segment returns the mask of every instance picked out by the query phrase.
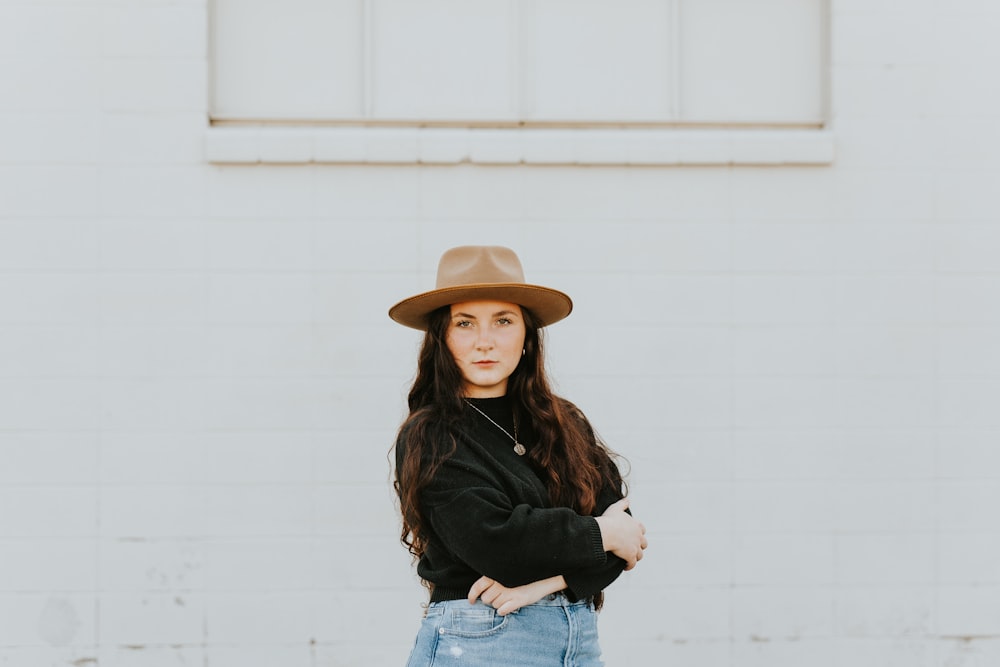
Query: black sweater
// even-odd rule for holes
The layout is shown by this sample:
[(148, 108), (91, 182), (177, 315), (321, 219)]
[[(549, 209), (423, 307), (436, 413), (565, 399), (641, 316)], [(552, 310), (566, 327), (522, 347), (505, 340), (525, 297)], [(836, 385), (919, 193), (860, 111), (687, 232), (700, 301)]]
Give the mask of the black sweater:
[[(483, 574), (510, 588), (561, 574), (566, 579), (569, 599), (584, 599), (604, 589), (623, 572), (625, 561), (604, 551), (600, 529), (594, 517), (583, 516), (566, 507), (551, 507), (544, 482), (527, 456), (517, 456), (509, 436), (470, 408), (457, 436), (458, 448), (442, 465), (421, 496), (421, 508), (430, 528), (428, 547), (416, 566), (419, 576), (434, 585), (431, 601), (464, 598), (475, 581)], [(474, 404), (513, 435), (511, 404), (507, 397), (472, 400)], [(608, 506), (622, 497), (620, 488), (602, 488), (594, 516), (602, 514)], [(529, 426), (518, 424), (518, 440), (530, 448), (536, 442)], [(400, 437), (396, 449), (397, 466), (401, 465), (405, 443)]]

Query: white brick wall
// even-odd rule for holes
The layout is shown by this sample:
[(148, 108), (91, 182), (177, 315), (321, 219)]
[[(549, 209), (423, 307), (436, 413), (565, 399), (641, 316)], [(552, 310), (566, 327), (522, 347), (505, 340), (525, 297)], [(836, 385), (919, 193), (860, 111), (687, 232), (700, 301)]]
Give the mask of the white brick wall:
[(1000, 171), (1000, 88), (993, 85), (1000, 11), (990, 2), (833, 2), (832, 122), (838, 158), (828, 167), (620, 167), (213, 165), (205, 161), (207, 10), (205, 0), (126, 2), (11, 0), (0, 4), (0, 612), (0, 667), (333, 666), (402, 664), (417, 628), (423, 594), (400, 544), (386, 458), (412, 373), (418, 337), (384, 316), (394, 300), (430, 286), (440, 251), (458, 243), (504, 243), (519, 250), (531, 280), (563, 288), (576, 298), (576, 313), (550, 331), (551, 365), (561, 391), (582, 405), (608, 441), (630, 459), (633, 506), (650, 530), (649, 558), (610, 589), (601, 627), (609, 666), (665, 664), (695, 667), (992, 667), (1000, 662), (1000, 505)]

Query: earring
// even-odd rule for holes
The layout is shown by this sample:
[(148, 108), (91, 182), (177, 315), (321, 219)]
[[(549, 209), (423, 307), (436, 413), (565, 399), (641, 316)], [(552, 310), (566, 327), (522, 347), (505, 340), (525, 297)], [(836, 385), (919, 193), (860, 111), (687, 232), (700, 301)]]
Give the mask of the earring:
[(524, 348), (522, 348), (522, 356), (525, 356), (526, 354), (526, 349)]

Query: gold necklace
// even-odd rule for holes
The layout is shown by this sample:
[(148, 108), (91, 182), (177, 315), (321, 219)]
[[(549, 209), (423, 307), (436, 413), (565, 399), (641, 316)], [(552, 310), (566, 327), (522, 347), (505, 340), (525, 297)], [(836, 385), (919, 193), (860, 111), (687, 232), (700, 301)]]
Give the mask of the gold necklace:
[(495, 426), (507, 435), (514, 443), (513, 451), (519, 456), (523, 456), (526, 452), (526, 449), (524, 445), (518, 442), (517, 435), (517, 425), (515, 419), (513, 424), (514, 428), (514, 435), (511, 434), (471, 402), (465, 399), (465, 402)]

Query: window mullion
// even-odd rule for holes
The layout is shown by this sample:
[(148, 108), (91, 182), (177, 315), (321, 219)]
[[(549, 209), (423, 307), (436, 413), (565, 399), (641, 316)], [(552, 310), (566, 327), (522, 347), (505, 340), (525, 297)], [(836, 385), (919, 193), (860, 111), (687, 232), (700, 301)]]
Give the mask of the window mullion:
[(362, 114), (364, 120), (372, 120), (374, 113), (374, 52), (374, 0), (362, 0), (362, 29), (361, 58), (363, 71), (361, 76)]
[(533, 118), (536, 103), (534, 92), (536, 81), (534, 44), (536, 15), (534, 11), (534, 0), (515, 0), (518, 7), (516, 18), (517, 46), (516, 50), (518, 59), (516, 72), (518, 91), (516, 98), (517, 102), (515, 117), (519, 122)]
[(510, 93), (510, 102), (509, 111), (515, 119), (522, 119), (521, 99), (522, 83), (521, 67), (523, 62), (521, 55), (521, 23), (520, 0), (507, 0), (511, 17), (509, 24), (511, 28), (511, 33), (508, 37), (510, 46), (509, 50), (510, 56), (508, 85)]
[(681, 61), (682, 50), (681, 45), (681, 0), (670, 0), (670, 23), (669, 30), (671, 46), (670, 53), (671, 62), (669, 68), (671, 74), (669, 84), (670, 88), (669, 97), (669, 116), (668, 121), (675, 122), (681, 118), (681, 105), (682, 101), (680, 97), (682, 72)]

